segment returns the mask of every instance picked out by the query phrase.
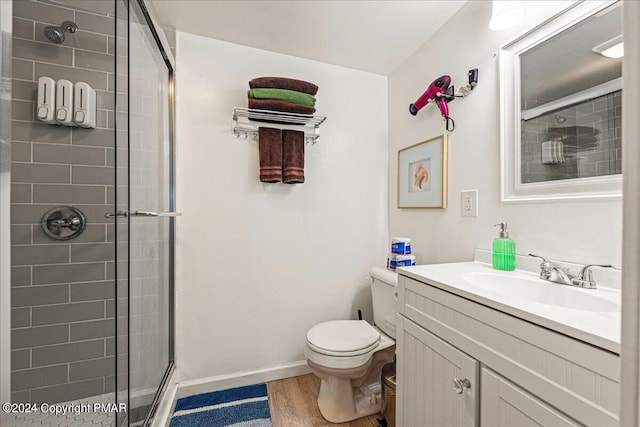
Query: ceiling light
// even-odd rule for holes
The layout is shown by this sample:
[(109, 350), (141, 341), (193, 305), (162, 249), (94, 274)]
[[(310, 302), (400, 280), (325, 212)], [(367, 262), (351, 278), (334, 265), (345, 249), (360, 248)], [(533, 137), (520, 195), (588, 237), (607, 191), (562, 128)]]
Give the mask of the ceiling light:
[(592, 51), (600, 54), (606, 57), (615, 59), (623, 57), (624, 53), (624, 47), (622, 39), (622, 34), (597, 46), (592, 49)]
[(491, 21), (490, 19), (489, 28), (494, 31), (500, 31), (514, 26), (521, 20), (524, 15), (524, 9), (522, 1), (505, 1), (493, 0)]
[(623, 42), (621, 42), (607, 49), (601, 53), (603, 56), (616, 59), (616, 58), (620, 58), (624, 56), (624, 46)]

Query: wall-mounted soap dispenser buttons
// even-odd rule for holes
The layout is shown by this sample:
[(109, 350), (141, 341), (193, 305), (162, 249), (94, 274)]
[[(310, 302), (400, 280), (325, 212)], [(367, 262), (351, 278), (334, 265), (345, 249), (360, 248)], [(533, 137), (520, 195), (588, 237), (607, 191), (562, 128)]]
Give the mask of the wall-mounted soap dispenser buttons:
[(55, 114), (55, 91), (56, 83), (52, 78), (43, 76), (38, 79), (37, 115), (38, 119), (46, 123), (56, 123)]
[(74, 126), (73, 115), (73, 83), (68, 80), (62, 79), (57, 81), (56, 90), (56, 121), (61, 124), (67, 126)]
[(84, 82), (79, 82), (75, 84), (74, 93), (74, 112), (73, 121), (79, 126), (85, 128), (96, 128), (96, 91)]
[(42, 76), (38, 80), (38, 93), (36, 113), (38, 119), (45, 123), (54, 124), (59, 124), (71, 127), (78, 126), (85, 128), (96, 128), (96, 119), (97, 97), (96, 92), (87, 82), (79, 82), (74, 85), (71, 81), (64, 79), (56, 81), (49, 77)]

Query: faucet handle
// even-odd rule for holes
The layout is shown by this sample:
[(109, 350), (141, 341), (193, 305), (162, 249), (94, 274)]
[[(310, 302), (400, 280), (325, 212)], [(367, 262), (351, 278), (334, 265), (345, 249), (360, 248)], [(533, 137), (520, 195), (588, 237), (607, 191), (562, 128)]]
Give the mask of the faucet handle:
[(541, 270), (541, 276), (542, 276), (544, 272), (551, 269), (552, 265), (550, 261), (543, 257), (538, 255), (532, 254), (531, 253), (527, 255), (537, 258), (541, 259), (542, 261), (540, 265)]
[(585, 265), (580, 271), (579, 276), (578, 274), (578, 279), (585, 280), (592, 280), (592, 274), (591, 267), (593, 267), (612, 268), (614, 266), (610, 265), (607, 265), (592, 264), (588, 265)]
[(528, 255), (537, 258), (541, 259), (542, 261), (540, 265), (540, 273), (539, 275), (541, 279), (548, 280), (550, 277), (552, 273), (552, 266), (550, 262), (545, 258), (541, 256), (529, 253)]
[(535, 257), (541, 259), (543, 263), (548, 263), (549, 261), (545, 258), (541, 256), (530, 253), (528, 255), (532, 257)]
[(607, 265), (591, 264), (589, 265), (585, 265), (580, 271), (577, 278), (573, 279), (573, 284), (580, 287), (584, 288), (595, 289), (597, 284), (593, 278), (591, 267), (595, 267), (612, 268), (612, 265)]

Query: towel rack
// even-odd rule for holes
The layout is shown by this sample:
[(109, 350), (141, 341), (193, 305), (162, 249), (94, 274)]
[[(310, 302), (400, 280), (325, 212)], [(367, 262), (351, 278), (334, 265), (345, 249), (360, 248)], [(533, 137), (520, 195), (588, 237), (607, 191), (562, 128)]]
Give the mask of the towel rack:
[[(311, 115), (265, 110), (252, 109), (237, 107), (233, 107), (233, 118), (232, 131), (237, 137), (250, 138), (248, 137), (257, 138), (258, 132), (258, 128), (262, 126), (304, 131), (306, 142), (315, 144), (319, 137), (319, 126), (326, 120), (326, 116)], [(266, 122), (253, 121), (251, 119), (263, 120)], [(266, 123), (274, 121), (278, 123)]]

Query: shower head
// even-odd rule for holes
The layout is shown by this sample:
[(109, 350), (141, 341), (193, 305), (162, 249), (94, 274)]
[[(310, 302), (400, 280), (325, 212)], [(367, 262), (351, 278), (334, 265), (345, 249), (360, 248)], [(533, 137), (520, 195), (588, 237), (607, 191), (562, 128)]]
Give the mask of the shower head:
[(64, 21), (61, 26), (48, 26), (44, 28), (44, 34), (47, 38), (47, 39), (56, 44), (62, 44), (65, 40), (65, 33), (75, 33), (78, 28), (74, 22), (70, 21)]

